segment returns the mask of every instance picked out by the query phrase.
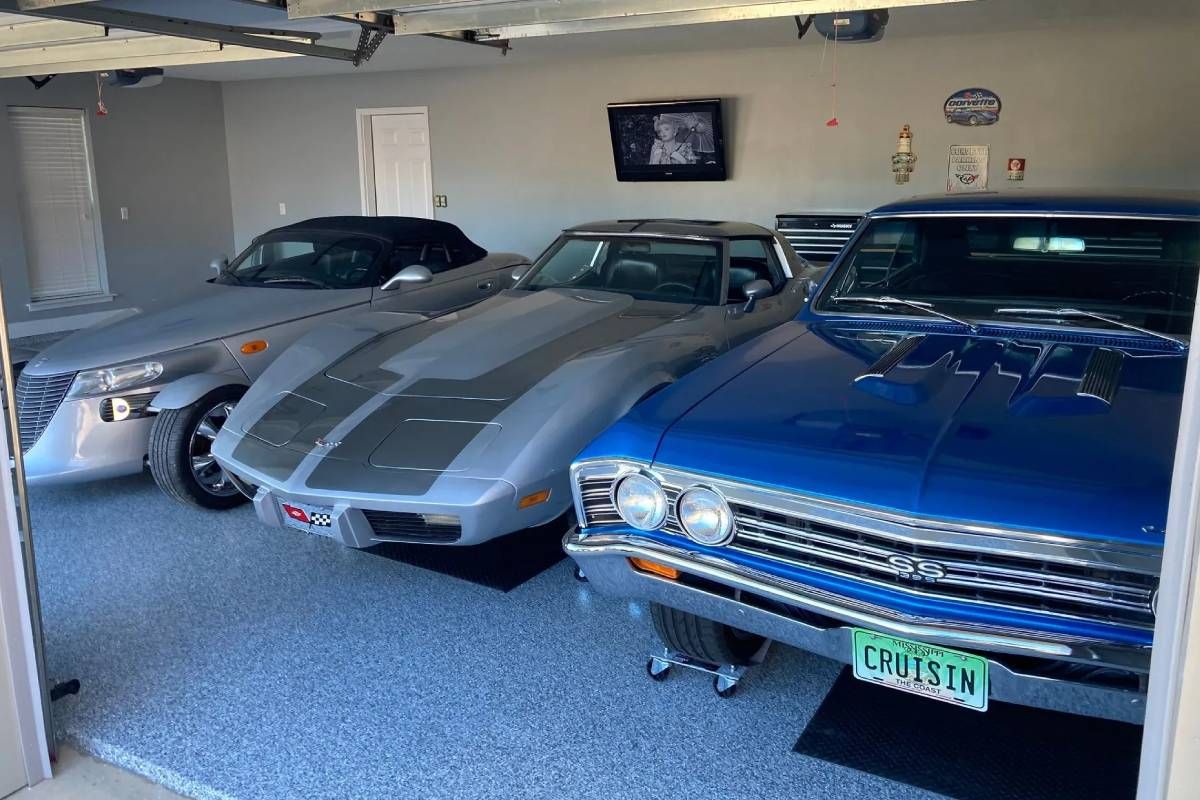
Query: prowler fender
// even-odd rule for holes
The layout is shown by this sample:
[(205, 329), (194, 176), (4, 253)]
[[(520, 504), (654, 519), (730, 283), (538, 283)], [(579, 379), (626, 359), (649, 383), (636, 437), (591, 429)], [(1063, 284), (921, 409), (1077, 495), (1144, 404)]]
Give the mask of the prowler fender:
[(189, 406), (215, 389), (225, 386), (249, 386), (249, 382), (244, 374), (234, 372), (228, 373), (202, 373), (185, 376), (169, 384), (156, 395), (150, 406), (150, 410), (157, 412), (169, 409), (179, 409)]

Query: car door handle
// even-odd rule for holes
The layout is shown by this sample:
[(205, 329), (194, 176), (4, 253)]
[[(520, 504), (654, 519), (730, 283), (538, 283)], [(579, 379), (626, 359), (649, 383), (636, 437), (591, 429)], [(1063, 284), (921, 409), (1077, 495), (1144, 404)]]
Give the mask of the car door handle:
[(481, 290), (486, 291), (490, 290), (494, 287), (495, 283), (493, 280), (487, 280), (477, 284), (477, 288)]

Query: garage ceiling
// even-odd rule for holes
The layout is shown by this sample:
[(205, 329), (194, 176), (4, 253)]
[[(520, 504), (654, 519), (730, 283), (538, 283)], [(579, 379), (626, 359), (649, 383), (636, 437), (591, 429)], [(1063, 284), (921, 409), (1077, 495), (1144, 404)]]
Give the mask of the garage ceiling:
[[(876, 0), (477, 0), (169, 0), (0, 0), (0, 77), (251, 60), (299, 56), (345, 62), (358, 66), (370, 60), (386, 36), (427, 36), (507, 50), (510, 39), (788, 17), (877, 6)], [(890, 7), (963, 3), (972, 0), (886, 0)], [(325, 28), (305, 26), (309, 22), (321, 22)], [(333, 34), (331, 43), (321, 41), (327, 32)]]
[[(888, 7), (894, 9), (887, 36), (983, 34), (1047, 24), (1121, 24), (1139, 11), (1124, 0), (1069, 0), (1047, 5), (1043, 0), (789, 0), (770, 0), (487, 0), (123, 0), (0, 0), (0, 77), (157, 66), (174, 76), (210, 80), (234, 80), (352, 73), (356, 70), (383, 71), (493, 65), (572, 57), (787, 45), (796, 41), (792, 17), (834, 8)], [(139, 14), (188, 25), (224, 26), (225, 31), (131, 30), (96, 15)], [(385, 38), (368, 61), (355, 63), (354, 53), (362, 41), (363, 25), (397, 32)], [(512, 48), (503, 59), (496, 45), (511, 40)], [(494, 46), (470, 47), (458, 43), (466, 38)]]

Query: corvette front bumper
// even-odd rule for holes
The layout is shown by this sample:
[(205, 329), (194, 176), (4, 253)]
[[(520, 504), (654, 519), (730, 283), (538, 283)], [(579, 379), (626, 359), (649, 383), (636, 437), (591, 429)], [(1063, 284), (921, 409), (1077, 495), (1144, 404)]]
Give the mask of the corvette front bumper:
[[(566, 491), (553, 492), (547, 502), (523, 510), (517, 507), (516, 489), (508, 482), (461, 478), (441, 480), (439, 496), (415, 498), (399, 496), (340, 494), (307, 491), (295, 492), (257, 482), (254, 477), (242, 471), (232, 472), (252, 496), (256, 514), (263, 523), (273, 527), (287, 527), (284, 503), (329, 510), (330, 526), (311, 527), (310, 532), (326, 535), (348, 547), (363, 548), (389, 542), (459, 545), (479, 544), (509, 533), (551, 521), (567, 510), (570, 498)], [(457, 536), (449, 538), (442, 534), (428, 537), (410, 529), (422, 517), (432, 517), (439, 523), (430, 528), (445, 530), (447, 521), (455, 520), (458, 528)], [(386, 522), (402, 518), (407, 532), (395, 532)]]
[[(596, 591), (620, 598), (656, 602), (845, 663), (853, 661), (851, 627), (867, 628), (882, 633), (976, 653), (988, 659), (992, 700), (1136, 723), (1143, 721), (1145, 702), (1144, 689), (1134, 690), (1038, 674), (1033, 666), (1058, 664), (1108, 668), (1141, 677), (1149, 670), (1150, 649), (1095, 641), (1043, 638), (1029, 632), (956, 626), (935, 620), (902, 618), (884, 609), (859, 604), (713, 558), (625, 533), (585, 534), (574, 528), (564, 539), (564, 549), (576, 561)], [(646, 559), (681, 571), (681, 580), (672, 580), (633, 568), (629, 558)]]

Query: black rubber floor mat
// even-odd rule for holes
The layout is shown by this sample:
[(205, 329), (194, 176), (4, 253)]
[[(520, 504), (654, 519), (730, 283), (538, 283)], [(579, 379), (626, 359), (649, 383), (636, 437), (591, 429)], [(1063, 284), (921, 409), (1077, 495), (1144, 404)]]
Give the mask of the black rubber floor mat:
[(563, 559), (562, 539), (567, 529), (567, 519), (563, 517), (545, 525), (520, 531), (479, 545), (461, 546), (386, 543), (367, 548), (366, 552), (444, 574), (504, 592), (508, 592), (536, 576)]
[(843, 671), (794, 747), (794, 751), (962, 800), (1122, 800), (1135, 797), (1141, 737), (1139, 726), (993, 702), (987, 712), (980, 713), (857, 681), (848, 669)]

